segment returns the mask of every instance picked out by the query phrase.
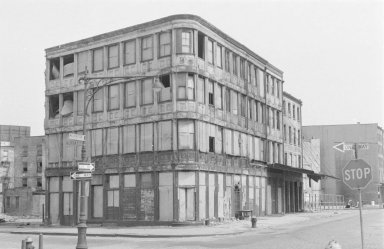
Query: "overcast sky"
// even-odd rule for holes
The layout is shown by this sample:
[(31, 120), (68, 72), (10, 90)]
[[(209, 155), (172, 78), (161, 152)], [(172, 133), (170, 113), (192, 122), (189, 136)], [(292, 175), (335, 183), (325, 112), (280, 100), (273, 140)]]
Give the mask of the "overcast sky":
[(32, 135), (44, 135), (44, 91), (45, 49), (50, 47), (138, 24), (174, 14), (195, 14), (206, 20), (265, 59), (284, 72), (284, 90), (303, 101), (303, 125), (362, 123), (379, 123), (383, 128), (384, 122), (384, 70), (383, 63), (384, 41), (383, 1), (364, 0), (354, 1), (239, 1), (215, 1), (211, 0), (197, 1), (157, 1), (139, 0), (135, 1), (99, 0), (86, 1), (74, 0), (0, 0), (0, 124), (31, 126)]

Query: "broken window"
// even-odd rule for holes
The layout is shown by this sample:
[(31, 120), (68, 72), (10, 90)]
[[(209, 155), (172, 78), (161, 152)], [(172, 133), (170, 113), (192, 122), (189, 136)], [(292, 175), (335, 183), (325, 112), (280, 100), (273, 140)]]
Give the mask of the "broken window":
[(103, 88), (99, 88), (101, 89), (94, 89), (93, 92), (93, 112), (99, 112), (103, 111), (103, 96), (104, 96), (103, 92)]
[(205, 59), (205, 35), (203, 33), (199, 32), (198, 33), (198, 57), (204, 59)]
[(178, 99), (189, 100), (193, 100), (194, 98), (194, 76), (193, 74), (179, 73), (181, 74), (176, 74), (176, 79), (178, 88), (177, 93), (177, 97)]
[(60, 75), (60, 58), (54, 58), (50, 60), (50, 80), (52, 80), (59, 79)]
[(89, 51), (84, 51), (79, 53), (78, 54), (77, 69), (79, 74), (84, 73), (85, 73), (88, 63), (88, 57)]
[(73, 92), (63, 93), (63, 107), (61, 109), (60, 114), (63, 116), (67, 116), (72, 114), (73, 112)]
[(142, 57), (141, 61), (145, 61), (153, 59), (153, 36), (151, 35), (152, 36), (144, 37), (141, 40), (141, 59)]
[(171, 92), (170, 75), (168, 74), (164, 75), (161, 75), (159, 78), (160, 83), (164, 86), (163, 87), (160, 92), (160, 102), (171, 100)]
[(209, 105), (214, 105), (214, 89), (213, 82), (209, 80), (208, 83), (208, 95)]
[(59, 116), (59, 95), (57, 94), (55, 95), (53, 95), (49, 96), (49, 118), (58, 118)]
[(37, 170), (36, 168), (37, 173), (41, 173), (42, 171), (42, 162), (37, 162)]
[(167, 56), (171, 54), (171, 32), (163, 32), (159, 34), (159, 57)]
[(222, 68), (222, 46), (218, 44), (217, 43), (216, 50), (216, 63), (217, 67)]
[(64, 77), (73, 76), (74, 72), (74, 55), (72, 54), (63, 57), (63, 75)]
[(28, 186), (27, 182), (27, 178), (25, 177), (23, 177), (22, 180), (22, 185), (23, 187), (27, 187)]
[(37, 186), (38, 188), (42, 188), (42, 178), (41, 177), (37, 177)]
[(135, 40), (131, 40), (124, 43), (124, 54), (125, 52), (124, 59), (124, 63), (125, 65), (134, 64), (136, 61), (136, 42)]
[(148, 79), (143, 80), (141, 86), (141, 94), (142, 98), (141, 100), (141, 104), (145, 105), (146, 104), (152, 104), (153, 102), (153, 80), (152, 78), (148, 78)]
[(213, 137), (209, 136), (209, 152), (215, 152), (215, 137)]
[(119, 109), (119, 84), (115, 84), (108, 87), (108, 104), (109, 110), (114, 110)]
[(117, 44), (113, 45), (108, 47), (108, 68), (115, 68), (119, 66), (119, 45)]
[(204, 78), (203, 78), (199, 76), (198, 78), (197, 87), (197, 98), (198, 102), (204, 104), (205, 102), (205, 89)]
[(93, 72), (102, 71), (103, 69), (103, 48), (100, 48), (93, 50)]
[(28, 163), (27, 162), (23, 162), (23, 173), (29, 172), (28, 171)]
[(207, 46), (208, 52), (207, 50), (208, 56), (207, 54), (207, 59), (209, 63), (213, 64), (214, 60), (214, 54), (213, 41), (209, 39), (208, 40)]
[(132, 81), (134, 82), (129, 82), (125, 84), (125, 107), (134, 107), (136, 104), (136, 82)]
[(179, 120), (178, 123), (178, 144), (179, 144), (178, 148), (181, 149), (194, 149), (194, 135), (195, 131), (194, 126), (194, 121), (192, 120)]

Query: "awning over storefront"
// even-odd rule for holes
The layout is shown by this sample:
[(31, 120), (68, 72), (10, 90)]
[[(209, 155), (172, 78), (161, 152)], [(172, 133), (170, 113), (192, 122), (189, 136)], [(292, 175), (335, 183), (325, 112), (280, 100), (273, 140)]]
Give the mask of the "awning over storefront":
[(293, 167), (287, 165), (276, 163), (272, 164), (270, 164), (269, 163), (268, 168), (282, 171), (289, 172), (299, 173), (303, 174), (307, 174), (307, 176), (317, 182), (318, 182), (318, 180), (328, 177), (335, 179), (340, 180), (340, 179), (334, 176), (329, 175), (321, 173), (315, 173), (314, 171), (306, 169)]

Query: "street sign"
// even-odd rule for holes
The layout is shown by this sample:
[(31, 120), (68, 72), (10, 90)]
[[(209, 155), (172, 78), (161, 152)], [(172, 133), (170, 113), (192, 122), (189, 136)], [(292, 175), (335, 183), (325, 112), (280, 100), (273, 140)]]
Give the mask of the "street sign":
[(82, 171), (91, 172), (95, 170), (95, 165), (94, 163), (82, 162), (78, 162), (78, 171)]
[(342, 171), (343, 177), (343, 181), (347, 186), (353, 190), (354, 189), (364, 189), (372, 180), (372, 169), (370, 165), (368, 163), (361, 159), (355, 159), (353, 160), (352, 160), (344, 167)]
[(73, 133), (69, 133), (68, 137), (70, 140), (85, 141), (85, 135), (77, 134)]
[(92, 177), (92, 173), (90, 172), (70, 172), (70, 175), (71, 179), (76, 180), (84, 180), (91, 179)]
[[(343, 152), (349, 150), (354, 150), (354, 144), (352, 143), (348, 143), (342, 142), (338, 144), (333, 146), (333, 148), (341, 152)], [(369, 147), (368, 144), (362, 143), (358, 143), (360, 144), (357, 144), (358, 149), (366, 150), (370, 148)]]

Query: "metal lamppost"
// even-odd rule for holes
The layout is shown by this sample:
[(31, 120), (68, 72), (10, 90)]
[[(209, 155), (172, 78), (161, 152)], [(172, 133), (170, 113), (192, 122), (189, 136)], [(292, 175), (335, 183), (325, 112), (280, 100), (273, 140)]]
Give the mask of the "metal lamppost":
[[(98, 90), (107, 85), (114, 83), (123, 82), (127, 80), (136, 80), (148, 77), (152, 76), (135, 75), (128, 76), (104, 77), (88, 77), (86, 72), (85, 77), (80, 77), (78, 81), (79, 83), (84, 82), (84, 90), (83, 113), (83, 132), (84, 138), (86, 135), (86, 117), (87, 111), (89, 104), (92, 100)], [(86, 201), (85, 190), (85, 180), (80, 180), (81, 187), (80, 198), (80, 212), (78, 228), (78, 239), (76, 249), (87, 249), (86, 234), (87, 227), (86, 222), (86, 212), (85, 205)], [(163, 87), (160, 81), (158, 76), (153, 76), (151, 77), (155, 77), (153, 87), (154, 92), (159, 92)], [(85, 140), (82, 142), (81, 157), (82, 162), (86, 162), (86, 147)]]

